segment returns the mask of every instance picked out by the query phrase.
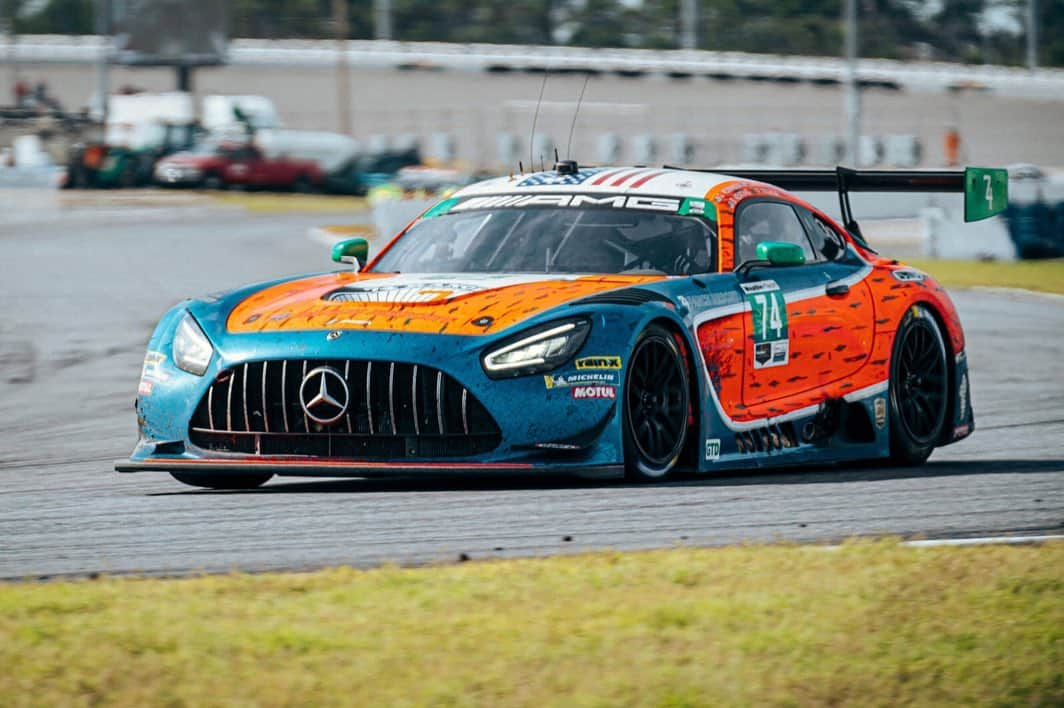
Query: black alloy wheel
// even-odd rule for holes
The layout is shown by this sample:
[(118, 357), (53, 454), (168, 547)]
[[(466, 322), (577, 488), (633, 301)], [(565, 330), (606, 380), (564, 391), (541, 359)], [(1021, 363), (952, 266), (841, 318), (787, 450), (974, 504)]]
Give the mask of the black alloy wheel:
[(188, 472), (171, 472), (171, 476), (176, 480), (184, 484), (192, 486), (220, 490), (247, 490), (259, 487), (274, 477), (272, 473), (247, 473), (219, 474)]
[(895, 338), (890, 380), (891, 436), (891, 459), (896, 463), (904, 465), (921, 465), (930, 455), (942, 435), (949, 406), (950, 389), (945, 344), (941, 331), (929, 309), (921, 305), (915, 305), (907, 310)]
[(684, 449), (688, 428), (689, 406), (689, 387), (686, 366), (681, 352), (672, 334), (661, 326), (651, 325), (640, 335), (629, 359), (624, 390), (623, 410), (626, 475), (630, 480), (643, 482), (661, 480), (674, 468)]

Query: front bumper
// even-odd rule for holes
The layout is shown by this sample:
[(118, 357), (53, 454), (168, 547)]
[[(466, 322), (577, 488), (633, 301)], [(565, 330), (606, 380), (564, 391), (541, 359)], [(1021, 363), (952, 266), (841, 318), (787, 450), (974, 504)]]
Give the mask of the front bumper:
[(553, 466), (527, 463), (415, 462), (367, 462), (310, 458), (282, 459), (265, 459), (247, 457), (235, 459), (199, 459), (157, 458), (146, 460), (115, 461), (115, 470), (124, 473), (149, 471), (166, 472), (189, 472), (238, 476), (242, 474), (269, 473), (281, 476), (336, 477), (349, 478), (416, 475), (421, 476), (496, 476), (503, 475), (526, 476), (539, 476), (562, 473), (589, 479), (616, 479), (624, 476), (624, 465)]

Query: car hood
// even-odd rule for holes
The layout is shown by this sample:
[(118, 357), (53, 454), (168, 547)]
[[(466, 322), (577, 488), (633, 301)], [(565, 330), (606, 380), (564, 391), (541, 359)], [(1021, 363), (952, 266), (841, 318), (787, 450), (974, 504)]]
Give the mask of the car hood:
[(160, 165), (201, 166), (210, 163), (216, 159), (215, 156), (189, 153), (175, 153), (164, 158), (159, 161)]
[(361, 274), (342, 272), (309, 277), (268, 287), (239, 302), (227, 318), (227, 330), (232, 333), (320, 330), (363, 330), (478, 335), (500, 331), (551, 308), (598, 293), (664, 279), (656, 275), (627, 276), (451, 274)]

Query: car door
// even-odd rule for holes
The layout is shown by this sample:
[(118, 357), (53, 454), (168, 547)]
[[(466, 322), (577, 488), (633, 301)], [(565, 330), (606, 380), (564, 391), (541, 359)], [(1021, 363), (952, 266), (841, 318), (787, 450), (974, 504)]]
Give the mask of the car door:
[(733, 231), (736, 264), (756, 259), (757, 244), (767, 241), (782, 241), (800, 246), (805, 257), (804, 265), (755, 268), (739, 276), (739, 284), (750, 311), (744, 318), (743, 405), (752, 410), (764, 407), (763, 415), (778, 415), (821, 399), (823, 386), (850, 376), (863, 365), (871, 351), (873, 336), (873, 309), (867, 286), (860, 279), (863, 262), (843, 260), (844, 250), (835, 239), (825, 244), (826, 234), (811, 240), (805, 208), (781, 198), (751, 198), (737, 206)]

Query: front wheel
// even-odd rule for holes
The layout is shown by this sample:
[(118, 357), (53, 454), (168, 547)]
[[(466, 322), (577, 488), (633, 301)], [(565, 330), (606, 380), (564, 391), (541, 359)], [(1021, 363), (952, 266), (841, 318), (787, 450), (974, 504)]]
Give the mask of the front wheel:
[(682, 354), (672, 334), (661, 326), (651, 325), (639, 337), (630, 356), (624, 390), (623, 410), (624, 440), (626, 475), (630, 480), (644, 482), (662, 480), (673, 470), (684, 449), (688, 428), (689, 406), (689, 388), (686, 369)]
[(218, 475), (207, 473), (185, 472), (171, 472), (171, 476), (176, 480), (187, 485), (198, 487), (221, 490), (245, 490), (257, 488), (273, 477), (273, 473), (259, 473)]
[(941, 437), (946, 421), (949, 398), (949, 388), (945, 341), (938, 325), (929, 309), (921, 305), (914, 305), (908, 309), (898, 329), (893, 348), (890, 376), (891, 448), (891, 461), (898, 465), (914, 466), (924, 463)]

